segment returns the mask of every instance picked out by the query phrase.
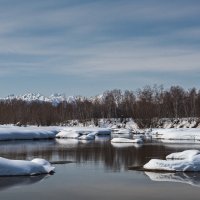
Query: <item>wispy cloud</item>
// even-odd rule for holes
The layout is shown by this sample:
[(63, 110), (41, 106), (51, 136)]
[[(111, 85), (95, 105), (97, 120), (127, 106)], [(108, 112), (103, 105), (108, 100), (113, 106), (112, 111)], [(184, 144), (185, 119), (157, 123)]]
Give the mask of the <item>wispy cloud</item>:
[(150, 71), (170, 72), (173, 71), (195, 71), (199, 70), (200, 56), (200, 47), (199, 42), (200, 24), (199, 20), (200, 16), (200, 2), (195, 0), (170, 1), (158, 0), (111, 0), (107, 1), (87, 0), (83, 1), (79, 0), (61, 0), (57, 1), (47, 0), (41, 1), (37, 0), (33, 1), (17, 0), (1, 0), (0, 5), (0, 72), (2, 76), (9, 74), (36, 74), (41, 73), (84, 76), (92, 75), (96, 77), (100, 74), (113, 73), (124, 73)]

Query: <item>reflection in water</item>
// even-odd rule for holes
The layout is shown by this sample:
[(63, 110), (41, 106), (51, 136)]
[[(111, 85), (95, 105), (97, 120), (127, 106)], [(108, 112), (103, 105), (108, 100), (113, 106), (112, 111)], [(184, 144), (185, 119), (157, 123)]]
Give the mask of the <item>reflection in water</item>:
[(128, 171), (128, 167), (134, 165), (142, 165), (148, 161), (152, 157), (159, 157), (165, 154), (165, 147), (160, 144), (153, 145), (151, 144), (146, 144), (142, 146), (138, 146), (138, 144), (119, 144), (111, 145), (110, 137), (99, 137), (98, 140), (86, 142), (81, 141), (73, 139), (61, 139), (42, 141), (22, 141), (4, 142), (0, 142), (0, 156), (12, 159), (17, 159), (30, 160), (36, 157), (43, 158), (50, 161), (71, 161), (76, 162), (77, 165), (81, 163), (90, 162), (92, 161), (96, 164), (103, 164), (104, 168), (108, 170), (118, 171), (123, 169)]
[(146, 175), (153, 181), (158, 181), (171, 182), (175, 182), (189, 184), (191, 185), (200, 187), (200, 173), (194, 172), (187, 173), (181, 172), (171, 173), (167, 173), (149, 172), (145, 172)]
[(7, 177), (0, 177), (0, 190), (3, 190), (8, 189), (12, 187), (28, 185), (34, 184), (41, 181), (42, 180), (50, 176), (51, 175), (41, 175), (37, 176), (29, 176)]
[(177, 150), (177, 145), (172, 146), (168, 147), (166, 144), (160, 143), (155, 143), (133, 144), (111, 144), (109, 136), (103, 137), (98, 137), (98, 139), (94, 141), (81, 141), (74, 139), (58, 139), (54, 140), (34, 141), (18, 141), (0, 142), (0, 156), (5, 157), (11, 159), (17, 159), (30, 160), (36, 157), (42, 158), (51, 161), (71, 161), (76, 163), (76, 165), (87, 162), (92, 162), (96, 164), (94, 165), (102, 164), (106, 170), (118, 171), (123, 170), (128, 170), (128, 167), (133, 166), (141, 166), (153, 158), (165, 159), (165, 156), (173, 152), (192, 148), (191, 145), (185, 146)]

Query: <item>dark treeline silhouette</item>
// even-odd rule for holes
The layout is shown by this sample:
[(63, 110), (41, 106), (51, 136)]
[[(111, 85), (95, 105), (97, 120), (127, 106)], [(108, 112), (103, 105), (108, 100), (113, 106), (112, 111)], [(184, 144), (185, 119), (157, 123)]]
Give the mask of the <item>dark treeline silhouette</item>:
[(147, 86), (134, 92), (129, 90), (123, 91), (116, 89), (104, 92), (102, 96), (98, 96), (91, 99), (89, 98), (76, 98), (76, 100), (72, 102), (64, 101), (55, 106), (47, 102), (27, 102), (20, 100), (4, 100), (0, 101), (0, 124), (8, 124), (8, 123), (25, 125), (30, 124), (39, 125), (52, 125), (65, 124), (67, 121), (76, 119), (83, 123), (92, 120), (98, 125), (98, 119), (103, 118), (123, 118), (121, 119), (132, 118), (137, 122), (140, 127), (153, 127), (160, 118), (189, 118), (191, 117), (200, 118), (200, 90), (193, 88), (186, 90), (179, 86), (173, 86), (169, 89), (165, 89), (161, 86), (154, 85), (153, 87)]

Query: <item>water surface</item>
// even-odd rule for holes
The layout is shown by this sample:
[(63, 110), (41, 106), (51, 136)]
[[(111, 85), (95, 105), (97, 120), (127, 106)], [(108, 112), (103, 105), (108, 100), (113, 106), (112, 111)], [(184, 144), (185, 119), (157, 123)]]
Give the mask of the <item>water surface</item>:
[(33, 141), (22, 141), (0, 142), (0, 156), (13, 159), (24, 159), (29, 160), (38, 157), (46, 159), (52, 162), (57, 161), (72, 161), (72, 163), (55, 165), (57, 172), (53, 175), (30, 177), (0, 177), (0, 195), (1, 199), (8, 200), (13, 199), (17, 200), (34, 199), (53, 200), (71, 199), (75, 200), (94, 199), (116, 200), (121, 199), (146, 199), (150, 200), (161, 199), (183, 199), (199, 199), (200, 191), (200, 176), (197, 172), (188, 174), (184, 173), (148, 173), (128, 170), (129, 166), (140, 166), (146, 163), (152, 158), (159, 158), (164, 159), (166, 155), (172, 152), (188, 149), (200, 149), (199, 144), (174, 144), (152, 143), (146, 143), (142, 145), (130, 144), (119, 144), (111, 145), (109, 138), (106, 137), (97, 139), (97, 141), (85, 142), (74, 140), (59, 139), (55, 140)]

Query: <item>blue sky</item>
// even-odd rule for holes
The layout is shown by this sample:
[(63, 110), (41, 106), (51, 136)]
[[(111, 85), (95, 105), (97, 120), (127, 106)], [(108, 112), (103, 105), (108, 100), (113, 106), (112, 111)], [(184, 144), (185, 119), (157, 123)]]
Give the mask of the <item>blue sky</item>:
[(192, 87), (200, 88), (200, 0), (194, 0), (81, 0), (0, 0), (0, 96), (3, 97), (9, 94), (23, 94), (29, 92), (39, 92), (46, 95), (56, 92), (64, 93), (68, 95), (75, 95), (92, 96), (114, 88), (135, 90), (146, 85), (163, 84), (165, 88), (175, 85), (180, 85), (188, 89)]

